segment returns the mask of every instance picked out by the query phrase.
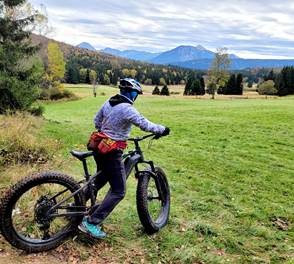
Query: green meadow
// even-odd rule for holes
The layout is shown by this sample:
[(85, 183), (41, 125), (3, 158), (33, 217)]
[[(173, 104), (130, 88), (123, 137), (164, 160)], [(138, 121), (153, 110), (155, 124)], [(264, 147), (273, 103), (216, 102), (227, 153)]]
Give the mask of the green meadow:
[[(88, 244), (78, 239), (69, 240), (63, 247), (70, 248), (82, 262), (94, 256), (105, 257), (110, 261), (114, 257), (114, 262), (139, 263), (293, 263), (294, 253), (294, 97), (266, 100), (257, 99), (249, 100), (199, 100), (192, 98), (150, 96), (144, 95), (137, 100), (135, 107), (146, 117), (154, 122), (166, 125), (171, 128), (171, 135), (156, 141), (142, 143), (146, 158), (152, 160), (166, 171), (171, 189), (171, 211), (169, 224), (157, 234), (150, 236), (144, 233), (137, 215), (135, 198), (136, 188), (136, 179), (131, 176), (128, 181), (126, 198), (119, 204), (113, 213), (105, 222), (104, 228), (109, 235), (105, 241)], [(53, 170), (60, 170), (75, 177), (77, 180), (82, 178), (82, 165), (68, 154), (71, 149), (84, 150), (90, 133), (94, 130), (93, 119), (95, 114), (109, 96), (116, 93), (116, 89), (108, 87), (98, 87), (96, 99), (91, 96), (91, 88), (79, 87), (70, 90), (84, 95), (80, 100), (45, 104), (44, 122), (39, 133), (40, 137), (58, 140), (59, 144), (54, 157), (58, 162), (58, 168), (49, 168)], [(132, 132), (132, 136), (145, 134), (136, 128)], [(90, 165), (92, 173), (95, 168), (92, 160)], [(104, 190), (97, 199), (103, 198)]]

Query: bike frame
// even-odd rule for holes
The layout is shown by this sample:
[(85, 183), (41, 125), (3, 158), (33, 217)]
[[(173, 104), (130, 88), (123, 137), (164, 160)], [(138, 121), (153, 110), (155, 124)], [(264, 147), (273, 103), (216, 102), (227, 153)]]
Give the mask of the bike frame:
[[(89, 173), (86, 158), (84, 158), (80, 160), (82, 161), (85, 175), (84, 174), (85, 180), (80, 181), (79, 183), (84, 183), (84, 185), (73, 193), (49, 209), (46, 215), (50, 218), (69, 216), (76, 216), (87, 215), (91, 209), (95, 206), (96, 197), (94, 193), (93, 185), (94, 179), (100, 175), (103, 171), (97, 171), (92, 177)], [(157, 177), (155, 167), (153, 161), (148, 161), (144, 159), (144, 156), (139, 144), (139, 142), (145, 139), (156, 136), (154, 134), (150, 134), (142, 137), (138, 137), (127, 140), (135, 143), (135, 150), (130, 151), (123, 155), (123, 160), (126, 172), (127, 179), (131, 173), (134, 168), (135, 170), (135, 177), (138, 178), (143, 174), (147, 174), (155, 179)], [(81, 206), (73, 206), (69, 205), (63, 206), (66, 202), (77, 194), (81, 192), (88, 187), (90, 194), (91, 207)], [(149, 170), (143, 170), (143, 171), (139, 169), (139, 164), (143, 164), (148, 164), (150, 168)], [(53, 200), (60, 195), (66, 192), (69, 189), (66, 189), (52, 196), (49, 200)], [(73, 212), (54, 213), (57, 209), (61, 209), (74, 210)], [(159, 197), (163, 197), (162, 191), (157, 181), (155, 181), (159, 193)], [(94, 155), (93, 152), (88, 152), (88, 157)]]

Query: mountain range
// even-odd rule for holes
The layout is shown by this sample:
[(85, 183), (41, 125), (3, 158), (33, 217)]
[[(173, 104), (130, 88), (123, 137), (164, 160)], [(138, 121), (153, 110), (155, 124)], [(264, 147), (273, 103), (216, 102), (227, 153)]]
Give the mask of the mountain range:
[[(120, 57), (129, 59), (142, 61), (155, 64), (166, 64), (178, 66), (193, 69), (206, 70), (210, 68), (213, 59), (215, 55), (215, 53), (211, 51), (200, 45), (196, 46), (186, 46), (182, 45), (170, 50), (160, 53), (153, 53), (144, 51), (130, 50), (126, 50), (122, 51), (117, 49), (107, 48), (99, 51), (101, 52)], [(258, 68), (262, 67), (267, 68), (279, 68), (285, 66), (294, 66), (294, 60), (286, 60), (264, 59), (244, 59), (237, 56), (233, 54), (229, 54), (232, 62), (231, 66), (231, 70), (240, 70), (250, 68)], [(84, 42), (78, 45), (79, 48), (84, 48), (93, 51), (97, 50), (88, 43)]]

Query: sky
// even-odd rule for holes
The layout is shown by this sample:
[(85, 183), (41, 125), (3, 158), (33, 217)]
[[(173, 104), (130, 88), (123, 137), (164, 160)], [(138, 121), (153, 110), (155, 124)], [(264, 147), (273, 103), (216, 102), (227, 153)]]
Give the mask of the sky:
[(88, 42), (97, 49), (108, 47), (124, 50), (131, 49), (153, 52), (162, 52), (176, 47), (180, 45), (201, 45), (213, 51), (220, 47), (227, 47), (229, 51), (243, 58), (281, 58), (294, 58), (294, 0), (288, 0), (224, 0), (220, 1), (214, 0), (120, 0), (111, 0), (107, 1), (93, 0), (29, 0), (37, 10), (42, 3), (47, 9), (50, 25), (53, 29), (48, 37), (74, 45), (84, 42)]

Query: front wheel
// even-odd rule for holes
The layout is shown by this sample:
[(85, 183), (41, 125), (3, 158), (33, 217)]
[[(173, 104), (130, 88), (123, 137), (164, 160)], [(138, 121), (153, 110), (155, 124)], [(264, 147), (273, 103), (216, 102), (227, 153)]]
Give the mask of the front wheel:
[[(38, 252), (52, 249), (61, 244), (63, 240), (69, 236), (73, 231), (77, 230), (77, 226), (80, 222), (83, 216), (68, 216), (53, 218), (48, 218), (48, 212), (56, 205), (74, 193), (77, 192), (73, 197), (68, 199), (65, 205), (68, 205), (80, 207), (84, 207), (84, 196), (78, 191), (80, 187), (78, 183), (72, 178), (63, 174), (51, 172), (45, 172), (27, 177), (15, 184), (12, 188), (8, 190), (5, 196), (1, 200), (1, 217), (0, 222), (2, 234), (10, 244), (17, 248), (21, 249), (28, 252)], [(67, 211), (60, 206), (59, 209), (54, 209), (52, 213), (63, 213)]]
[(151, 234), (157, 232), (167, 224), (169, 218), (170, 204), (170, 191), (167, 178), (164, 172), (161, 168), (157, 167), (155, 169), (155, 175), (150, 172), (151, 171), (142, 172), (139, 177), (137, 189), (137, 209), (140, 220), (147, 233)]

